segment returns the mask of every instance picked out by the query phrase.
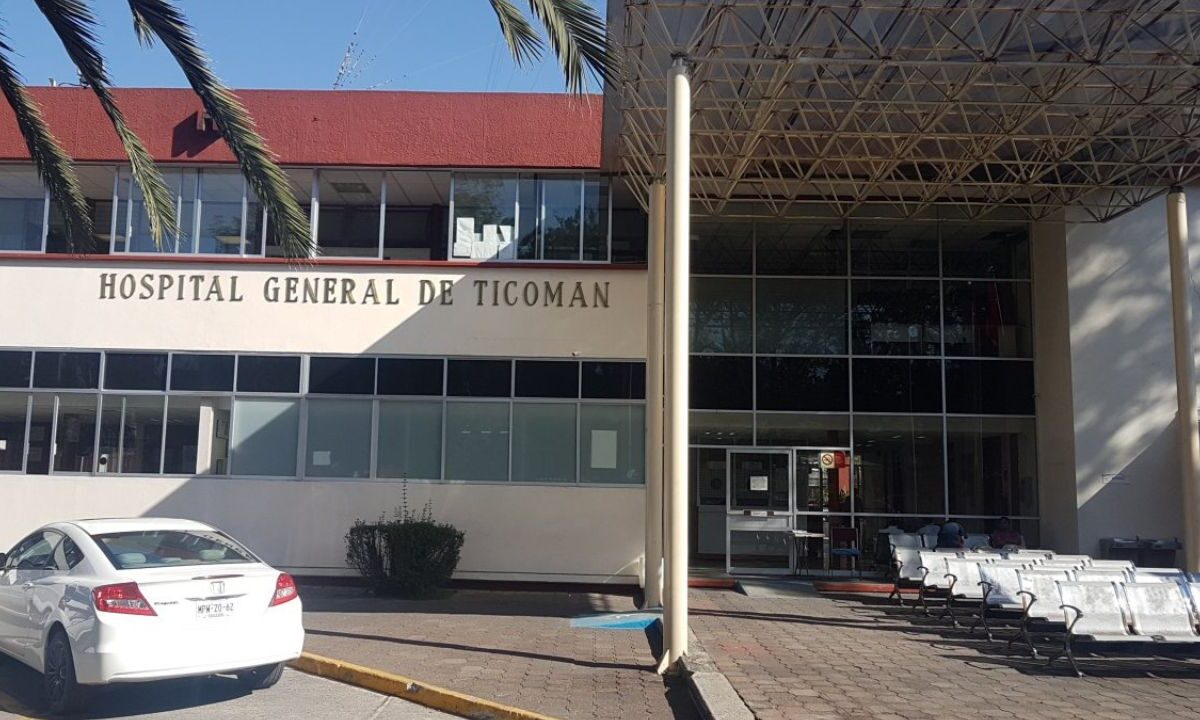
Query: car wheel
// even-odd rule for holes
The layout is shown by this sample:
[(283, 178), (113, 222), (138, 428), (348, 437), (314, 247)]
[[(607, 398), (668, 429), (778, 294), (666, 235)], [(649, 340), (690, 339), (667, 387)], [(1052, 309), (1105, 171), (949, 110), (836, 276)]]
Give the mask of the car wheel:
[(85, 698), (85, 689), (77, 683), (71, 647), (65, 632), (56, 629), (52, 633), (47, 644), (44, 662), (44, 693), (51, 712), (55, 714), (64, 714), (74, 712), (82, 706)]
[(281, 678), (285, 666), (282, 662), (277, 664), (257, 667), (237, 673), (237, 678), (244, 688), (248, 690), (259, 690), (268, 688), (276, 684)]

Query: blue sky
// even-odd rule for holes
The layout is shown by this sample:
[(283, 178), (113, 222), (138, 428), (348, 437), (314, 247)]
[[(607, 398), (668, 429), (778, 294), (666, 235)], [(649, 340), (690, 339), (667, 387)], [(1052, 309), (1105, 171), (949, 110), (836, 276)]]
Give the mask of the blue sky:
[[(219, 76), (234, 88), (332, 88), (342, 59), (357, 26), (360, 54), (356, 69), (342, 81), (347, 89), (548, 92), (563, 91), (561, 75), (552, 61), (517, 69), (504, 47), (488, 0), (180, 0)], [(126, 0), (92, 0), (92, 6), (102, 25), (101, 36), (110, 74), (117, 86), (175, 87), (184, 85), (184, 77), (162, 49), (144, 50), (135, 41)], [(3, 32), (14, 49), (14, 60), (28, 85), (45, 85), (51, 77), (61, 82), (73, 82), (76, 76), (61, 46), (31, 0), (0, 0)], [(603, 0), (591, 0), (602, 11)]]

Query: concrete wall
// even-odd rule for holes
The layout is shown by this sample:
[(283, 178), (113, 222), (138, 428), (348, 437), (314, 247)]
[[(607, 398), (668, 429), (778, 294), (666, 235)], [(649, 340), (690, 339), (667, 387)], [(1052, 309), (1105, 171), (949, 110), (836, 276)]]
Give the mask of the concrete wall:
[[(1065, 232), (1066, 289), (1070, 334), (1070, 370), (1074, 442), (1078, 545), (1081, 552), (1098, 553), (1100, 538), (1114, 536), (1176, 537), (1183, 533), (1175, 428), (1176, 410), (1167, 240), (1163, 200), (1159, 199), (1104, 225), (1072, 225)], [(1200, 252), (1196, 236), (1200, 191), (1192, 190), (1191, 248), (1193, 267)], [(1039, 362), (1057, 365), (1060, 361), (1040, 348)], [(1040, 417), (1041, 424), (1062, 422), (1058, 414)], [(1043, 474), (1042, 484), (1056, 484), (1056, 480)], [(1061, 339), (1052, 341), (1051, 347), (1061, 348)], [(1055, 404), (1057, 414), (1062, 408), (1062, 397)], [(1048, 252), (1038, 257), (1044, 264)]]
[[(0, 347), (179, 350), (541, 357), (636, 358), (645, 356), (645, 273), (611, 268), (516, 268), (349, 267), (321, 264), (297, 268), (276, 264), (184, 262), (141, 260), (79, 261), (67, 258), (0, 259)], [(345, 572), (343, 536), (355, 519), (375, 519), (401, 504), (400, 483), (193, 477), (0, 475), (0, 547), (6, 548), (42, 522), (81, 517), (166, 515), (210, 521), (248, 543), (269, 562), (307, 573)], [(466, 535), (460, 577), (636, 583), (643, 540), (643, 488), (441, 482), (411, 482), (408, 489), (409, 504), (418, 511), (429, 499), (436, 519), (456, 524)], [(320, 279), (320, 303), (286, 302), (287, 278)], [(524, 292), (530, 282), (543, 294), (547, 284), (563, 287), (561, 300), (529, 302)], [(138, 288), (125, 300), (119, 284), (130, 273)], [(363, 299), (370, 282), (376, 286), (381, 302)], [(270, 302), (271, 283), (280, 283), (280, 297)], [(353, 305), (341, 294), (351, 280)], [(443, 305), (441, 291), (450, 287), (452, 302)], [(164, 288), (163, 274), (183, 284)], [(235, 276), (241, 301), (235, 301), (231, 283)], [(214, 280), (222, 289), (219, 298), (209, 292)], [(325, 295), (325, 280), (333, 283), (332, 295)], [(597, 301), (597, 287), (602, 287), (606, 302)], [(105, 278), (116, 273), (116, 286)]]

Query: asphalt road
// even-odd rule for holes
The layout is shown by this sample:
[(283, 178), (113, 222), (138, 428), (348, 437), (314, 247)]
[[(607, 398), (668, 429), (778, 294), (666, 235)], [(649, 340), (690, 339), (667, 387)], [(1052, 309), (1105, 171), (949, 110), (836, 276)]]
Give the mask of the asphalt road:
[[(232, 678), (219, 677), (112, 686), (100, 690), (94, 697), (88, 711), (80, 718), (110, 718), (204, 720), (278, 720), (282, 718), (334, 718), (349, 720), (442, 720), (454, 717), (400, 699), (384, 696), (332, 681), (289, 670), (275, 687), (252, 693), (244, 693)], [(11, 659), (0, 657), (0, 719), (11, 720), (47, 717), (41, 701), (41, 676)]]

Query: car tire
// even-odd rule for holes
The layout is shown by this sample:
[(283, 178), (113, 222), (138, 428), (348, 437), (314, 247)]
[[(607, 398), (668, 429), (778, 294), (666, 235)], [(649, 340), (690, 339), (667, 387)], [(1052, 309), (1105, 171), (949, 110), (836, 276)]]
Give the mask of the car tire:
[(284, 670), (285, 663), (277, 663), (279, 664), (261, 666), (237, 673), (237, 679), (246, 690), (260, 690), (269, 688), (277, 683), (280, 679)]
[(61, 715), (73, 713), (82, 707), (86, 698), (86, 689), (77, 682), (72, 651), (69, 640), (65, 632), (60, 629), (56, 629), (51, 632), (46, 648), (43, 673), (45, 698), (51, 713), (55, 715)]

